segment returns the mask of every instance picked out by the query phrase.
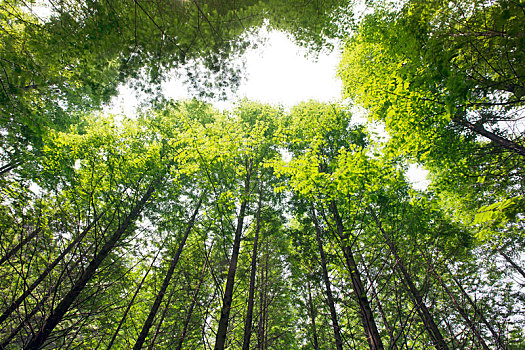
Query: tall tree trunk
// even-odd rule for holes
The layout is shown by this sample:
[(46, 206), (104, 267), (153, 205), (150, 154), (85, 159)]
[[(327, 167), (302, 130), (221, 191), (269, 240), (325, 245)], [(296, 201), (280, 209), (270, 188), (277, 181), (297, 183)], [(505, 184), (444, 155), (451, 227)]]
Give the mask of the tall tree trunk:
[(505, 138), (499, 136), (485, 129), (482, 125), (478, 124), (471, 123), (463, 118), (457, 117), (452, 119), (452, 121), (461, 125), (472, 131), (489, 139), (499, 146), (519, 155), (525, 157), (525, 147), (524, 147), (517, 143), (509, 140)]
[(330, 207), (336, 226), (337, 232), (343, 243), (343, 251), (350, 274), (354, 293), (360, 308), (360, 312), (365, 333), (371, 350), (380, 350), (384, 349), (370, 305), (361, 277), (357, 264), (354, 258), (351, 246), (343, 242), (348, 241), (348, 236), (344, 231), (344, 227), (336, 206), (335, 202), (331, 202)]
[(474, 323), (470, 319), (465, 309), (463, 309), (443, 280), (439, 273), (436, 272), (434, 266), (432, 266), (432, 271), (435, 277), (439, 280), (442, 287), (449, 297), (460, 314), (476, 337), (479, 343), (484, 350), (490, 350), (484, 340), (482, 335), (476, 327)]
[[(259, 319), (258, 323), (257, 346), (257, 350), (263, 350), (264, 346), (264, 320), (265, 298), (265, 287), (266, 283), (264, 277), (264, 270), (262, 265), (260, 270), (259, 303)], [(263, 261), (261, 256), (261, 266)]]
[(204, 280), (205, 273), (208, 262), (209, 254), (211, 254), (211, 248), (210, 253), (207, 255), (204, 263), (202, 269), (198, 285), (193, 296), (191, 305), (186, 316), (181, 335), (176, 350), (181, 350), (186, 335), (193, 311), (197, 303), (199, 291)]
[(5, 254), (0, 260), (0, 265), (1, 265), (8, 260), (14, 255), (24, 246), (31, 240), (41, 231), (41, 227), (38, 227), (29, 234), (24, 238), (16, 245)]
[(94, 275), (100, 265), (113, 249), (120, 239), (122, 235), (130, 225), (139, 215), (142, 211), (145, 205), (152, 195), (159, 180), (153, 182), (143, 196), (126, 217), (123, 222), (114, 232), (109, 239), (103, 246), (101, 250), (95, 255), (81, 276), (48, 317), (41, 328), (28, 343), (24, 348), (26, 350), (34, 350), (38, 349), (42, 346), (56, 326), (60, 322), (75, 300), (85, 287), (87, 283)]
[(259, 199), (256, 218), (256, 227), (254, 235), (254, 242), (252, 252), (252, 256), (250, 276), (250, 280), (248, 302), (246, 314), (244, 333), (243, 340), (243, 350), (249, 350), (250, 341), (252, 330), (252, 324), (254, 301), (255, 287), (256, 273), (256, 269), (258, 249), (258, 240), (260, 229), (261, 211), (262, 199), (261, 188), (259, 188)]
[(315, 228), (317, 244), (321, 260), (322, 274), (323, 279), (325, 286), (326, 294), (330, 312), (334, 335), (335, 345), (336, 343), (336, 349), (341, 350), (343, 349), (343, 345), (340, 333), (340, 328), (336, 311), (327, 268), (326, 259), (322, 242), (321, 235), (321, 230), (315, 211), (313, 204), (310, 204), (310, 209)]
[(472, 307), (476, 316), (474, 317), (478, 316), (481, 320), (487, 327), (491, 333), (493, 338), (498, 345), (500, 349), (506, 350), (507, 348), (506, 344), (499, 334), (485, 317), (480, 311), (475, 303), (464, 289), (457, 279), (452, 275), (452, 279), (458, 287), (461, 292), (463, 296)]
[(308, 303), (310, 316), (311, 320), (312, 330), (312, 334), (314, 350), (319, 350), (318, 338), (315, 320), (316, 315), (313, 303), (311, 292), (311, 287), (309, 282), (307, 283), (308, 295)]
[(16, 310), (22, 303), (49, 274), (64, 258), (86, 235), (98, 221), (102, 216), (105, 212), (102, 212), (93, 219), (90, 223), (66, 248), (58, 257), (54, 259), (31, 285), (4, 311), (0, 317), (0, 325), (10, 316), (12, 312)]
[(125, 321), (130, 310), (133, 305), (135, 300), (139, 293), (149, 273), (160, 253), (162, 249), (159, 249), (157, 253), (148, 268), (135, 291), (133, 296), (126, 308), (117, 328), (114, 333), (106, 349), (109, 350), (112, 348), (113, 344), (117, 337), (119, 332)]
[(186, 229), (175, 254), (171, 262), (161, 287), (152, 306), (145, 322), (133, 348), (135, 350), (140, 350), (144, 342), (153, 323), (155, 317), (168, 287), (184, 247), (189, 234), (193, 228), (195, 220), (203, 200), (204, 193), (199, 200), (189, 221)]
[(505, 259), (515, 270), (521, 274), (524, 279), (525, 277), (525, 271), (510, 258), (501, 248), (496, 248), (496, 249), (500, 255), (502, 255)]
[(373, 213), (372, 213), (377, 225), (385, 240), (395, 260), (396, 268), (401, 272), (404, 282), (408, 288), (409, 294), (416, 305), (416, 309), (434, 345), (437, 350), (448, 350), (448, 346), (445, 341), (426, 305), (422, 297), (411, 278), (405, 266), (404, 262), (399, 255), (393, 242), (384, 230), (378, 217)]
[(232, 253), (228, 272), (226, 285), (224, 293), (223, 302), (216, 338), (214, 349), (217, 350), (223, 350), (225, 346), (229, 318), (233, 296), (233, 292), (241, 241), (243, 226), (247, 204), (248, 204), (248, 197), (250, 190), (250, 175), (252, 166), (250, 161), (246, 168), (247, 171), (245, 180), (244, 197), (242, 200), (239, 212)]

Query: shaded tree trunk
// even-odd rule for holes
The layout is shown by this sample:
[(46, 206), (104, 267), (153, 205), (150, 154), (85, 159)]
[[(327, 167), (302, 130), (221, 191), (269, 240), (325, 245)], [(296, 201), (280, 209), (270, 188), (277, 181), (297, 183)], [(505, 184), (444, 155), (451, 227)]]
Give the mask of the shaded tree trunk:
[(217, 350), (223, 350), (225, 346), (229, 318), (233, 296), (233, 291), (240, 247), (244, 220), (248, 201), (247, 197), (250, 191), (251, 161), (250, 163), (246, 168), (247, 172), (245, 180), (244, 197), (242, 200), (239, 212), (232, 253), (228, 272), (226, 285), (224, 293), (223, 302), (216, 338), (214, 349)]
[(4, 322), (22, 303), (35, 289), (53, 270), (64, 258), (71, 250), (77, 246), (77, 245), (86, 235), (102, 216), (105, 212), (102, 212), (94, 218), (94, 220), (74, 239), (58, 257), (54, 259), (31, 285), (24, 291), (22, 295), (15, 300), (2, 314), (0, 317), (0, 324)]
[(157, 253), (148, 268), (135, 291), (133, 296), (126, 308), (117, 328), (114, 333), (107, 347), (107, 350), (111, 349), (116, 338), (120, 330), (126, 319), (128, 313), (133, 305), (135, 300), (139, 293), (149, 273), (160, 253), (162, 249), (159, 249)]
[(480, 311), (475, 303), (468, 294), (463, 287), (452, 274), (452, 279), (458, 287), (461, 292), (463, 296), (472, 307), (476, 316), (474, 317), (478, 316), (481, 320), (488, 328), (493, 338), (500, 348), (506, 350), (507, 347), (504, 341), (499, 334), (485, 317)]
[(85, 287), (87, 283), (94, 275), (100, 265), (113, 249), (123, 234), (131, 224), (139, 215), (155, 190), (158, 180), (152, 183), (139, 201), (132, 209), (118, 228), (114, 232), (98, 253), (93, 258), (81, 276), (52, 312), (51, 315), (47, 318), (42, 327), (27, 344), (23, 349), (30, 350), (34, 350), (38, 349), (42, 346), (56, 326), (60, 322), (75, 300)]
[(335, 202), (331, 202), (330, 207), (336, 226), (337, 232), (343, 243), (343, 253), (350, 273), (354, 294), (358, 303), (360, 308), (360, 312), (365, 333), (371, 350), (382, 350), (384, 348), (370, 305), (361, 277), (356, 261), (355, 261), (351, 247), (344, 241), (348, 241), (348, 236), (344, 231), (344, 227)]
[(422, 297), (409, 274), (404, 262), (399, 255), (393, 242), (384, 230), (378, 217), (373, 213), (372, 213), (378, 228), (382, 234), (396, 262), (396, 268), (401, 272), (402, 278), (408, 289), (409, 294), (413, 300), (416, 306), (416, 309), (434, 345), (437, 350), (448, 350), (448, 346), (445, 341), (426, 305)]
[(308, 303), (312, 329), (312, 334), (314, 350), (319, 350), (318, 338), (315, 320), (316, 315), (313, 303), (311, 292), (311, 287), (309, 281), (307, 286), (308, 292)]
[(323, 280), (325, 285), (325, 289), (330, 312), (334, 335), (335, 345), (336, 343), (336, 349), (341, 350), (343, 349), (342, 339), (340, 333), (340, 328), (339, 324), (333, 296), (331, 289), (331, 286), (328, 273), (326, 259), (321, 237), (322, 232), (317, 218), (313, 204), (310, 204), (310, 209), (315, 228), (317, 244), (321, 260), (322, 274)]
[(14, 255), (24, 246), (31, 240), (41, 231), (41, 230), (40, 226), (34, 230), (28, 235), (24, 238), (16, 245), (5, 254), (0, 260), (0, 265), (1, 265), (8, 260)]
[[(201, 274), (198, 285), (193, 296), (191, 305), (186, 316), (182, 332), (176, 349), (181, 350), (186, 335), (193, 311), (197, 303), (199, 291), (204, 280), (205, 273), (208, 262), (209, 254), (206, 258), (202, 268)], [(211, 248), (209, 253), (211, 255)]]
[(197, 204), (189, 221), (186, 229), (180, 242), (177, 250), (171, 262), (161, 287), (151, 308), (147, 318), (135, 343), (133, 350), (140, 350), (146, 338), (151, 327), (170, 282), (190, 232), (193, 228), (195, 220), (203, 200), (204, 195), (202, 195)]
[(256, 223), (256, 227), (254, 235), (254, 242), (252, 252), (252, 256), (250, 276), (250, 280), (248, 302), (246, 314), (245, 325), (243, 339), (243, 343), (242, 350), (249, 350), (250, 341), (252, 330), (252, 323), (254, 302), (256, 271), (258, 248), (258, 239), (260, 230), (261, 212), (261, 206), (262, 198), (261, 189), (259, 189), (259, 200), (257, 212)]

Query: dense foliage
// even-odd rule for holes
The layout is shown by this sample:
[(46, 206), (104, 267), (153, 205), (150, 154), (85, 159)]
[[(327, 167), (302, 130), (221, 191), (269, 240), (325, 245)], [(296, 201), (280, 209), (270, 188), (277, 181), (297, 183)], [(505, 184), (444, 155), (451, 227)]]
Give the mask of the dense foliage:
[[(49, 0), (39, 5), (20, 0), (4, 0), (0, 2), (0, 317), (0, 349), (322, 349), (521, 349), (525, 346), (524, 187), (523, 76), (525, 5), (522, 1), (459, 0), (450, 2), (413, 0), (393, 8), (389, 2), (370, 2), (363, 18), (354, 15), (352, 1), (75, 1)], [(232, 110), (220, 112), (204, 101), (166, 101), (155, 87), (176, 69), (184, 72), (200, 97), (227, 93), (243, 75), (234, 58), (253, 44), (248, 34), (263, 25), (288, 32), (297, 42), (315, 52), (328, 46), (332, 38), (345, 40), (339, 73), (350, 104), (304, 102), (287, 111), (279, 107), (240, 100)], [(153, 101), (133, 117), (106, 115), (101, 111), (122, 83), (131, 83)], [(351, 115), (352, 105), (363, 106), (371, 120), (383, 121), (390, 137), (381, 144)], [(415, 190), (405, 176), (409, 161), (428, 168), (432, 182), (426, 190)], [(52, 9), (48, 17), (38, 5)]]

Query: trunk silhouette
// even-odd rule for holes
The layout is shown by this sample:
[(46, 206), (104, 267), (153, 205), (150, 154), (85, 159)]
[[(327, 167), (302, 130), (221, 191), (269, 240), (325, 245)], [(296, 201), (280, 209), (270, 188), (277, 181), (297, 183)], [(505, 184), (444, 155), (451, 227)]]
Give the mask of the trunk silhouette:
[(38, 228), (34, 230), (17, 244), (17, 245), (8, 251), (0, 260), (0, 265), (7, 261), (14, 255), (24, 246), (31, 240), (42, 230), (39, 226)]
[(144, 342), (153, 323), (153, 322), (170, 282), (187, 239), (193, 227), (197, 215), (203, 200), (203, 195), (199, 200), (193, 213), (189, 221), (186, 229), (175, 254), (171, 262), (161, 287), (152, 306), (145, 322), (133, 348), (135, 350), (141, 349)]
[(14, 301), (3, 313), (0, 317), (0, 324), (4, 322), (24, 301), (35, 289), (64, 258), (86, 235), (102, 216), (105, 212), (102, 212), (82, 231), (80, 235), (76, 237), (58, 257), (54, 259), (31, 285), (25, 290), (23, 294)]
[(319, 350), (318, 339), (317, 331), (316, 326), (315, 319), (316, 315), (313, 303), (311, 292), (311, 287), (309, 281), (307, 285), (308, 293), (308, 304), (312, 327), (312, 334), (314, 350)]
[(239, 212), (235, 234), (231, 258), (228, 272), (226, 285), (224, 293), (222, 308), (216, 336), (216, 340), (214, 348), (216, 350), (223, 350), (225, 346), (227, 330), (228, 326), (231, 307), (233, 296), (233, 290), (235, 279), (242, 235), (243, 225), (248, 201), (247, 197), (250, 191), (251, 160), (250, 163), (246, 168), (247, 172), (245, 180), (245, 187), (243, 193), (244, 197), (242, 200)]
[(118, 242), (122, 235), (130, 225), (139, 215), (155, 190), (155, 187), (158, 181), (154, 181), (149, 187), (146, 192), (126, 217), (122, 223), (114, 232), (109, 239), (91, 261), (86, 269), (70, 290), (55, 308), (46, 320), (41, 328), (23, 349), (29, 350), (38, 349), (42, 346), (56, 326), (62, 319), (73, 303), (89, 281), (94, 275), (100, 265), (113, 249)]
[(254, 235), (254, 243), (252, 252), (252, 256), (250, 276), (250, 281), (248, 301), (243, 339), (243, 350), (249, 350), (250, 341), (252, 330), (252, 324), (254, 301), (255, 287), (256, 273), (258, 241), (259, 234), (260, 230), (261, 212), (261, 205), (262, 198), (261, 189), (259, 189), (259, 200), (257, 212), (256, 223), (256, 227)]
[(199, 291), (204, 280), (205, 274), (206, 269), (208, 265), (209, 254), (211, 254), (211, 248), (209, 253), (206, 257), (205, 261), (202, 268), (201, 274), (198, 285), (193, 296), (192, 302), (186, 316), (183, 328), (179, 342), (176, 349), (181, 350), (186, 335), (193, 311), (197, 303)]
[(321, 259), (322, 275), (325, 286), (326, 291), (327, 299), (329, 306), (333, 329), (336, 349), (341, 350), (343, 349), (342, 339), (340, 333), (340, 328), (335, 307), (335, 305), (331, 289), (324, 250), (321, 237), (322, 232), (317, 218), (313, 204), (310, 204), (310, 209), (315, 228), (316, 236), (317, 243), (319, 252)]
[(399, 255), (393, 242), (384, 230), (378, 217), (372, 212), (373, 216), (378, 228), (382, 234), (395, 260), (396, 268), (400, 271), (405, 284), (407, 285), (409, 294), (415, 303), (417, 312), (424, 324), (425, 328), (437, 350), (448, 350), (448, 346), (445, 341), (426, 305), (422, 297), (409, 274), (404, 262)]
[[(343, 243), (343, 253), (349, 270), (355, 296), (360, 308), (360, 312), (365, 333), (371, 350), (382, 350), (384, 347), (381, 339), (378, 330), (362, 280), (361, 276), (350, 245)], [(342, 241), (343, 242), (348, 241), (348, 235), (344, 233), (344, 227), (335, 202), (331, 202), (330, 207), (336, 226), (337, 232)]]

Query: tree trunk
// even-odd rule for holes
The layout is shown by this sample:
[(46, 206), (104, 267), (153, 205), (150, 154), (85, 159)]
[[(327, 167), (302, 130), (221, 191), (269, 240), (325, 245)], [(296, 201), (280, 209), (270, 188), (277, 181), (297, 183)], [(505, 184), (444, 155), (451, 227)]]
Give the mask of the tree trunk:
[(0, 260), (0, 265), (1, 265), (8, 260), (15, 254), (41, 231), (41, 227), (38, 227), (23, 239), (14, 247), (7, 252)]
[(42, 327), (23, 349), (28, 350), (34, 350), (38, 349), (42, 346), (58, 323), (60, 323), (63, 317), (86, 285), (88, 281), (92, 278), (99, 266), (113, 249), (123, 234), (129, 226), (139, 215), (147, 202), (155, 191), (155, 187), (158, 181), (154, 181), (140, 200), (133, 208), (124, 220), (122, 224), (118, 227), (101, 249), (95, 256), (81, 276), (45, 321)]
[[(191, 304), (186, 317), (181, 335), (179, 342), (176, 349), (181, 350), (187, 331), (192, 314), (195, 307), (197, 303), (198, 293), (199, 295), (200, 288), (204, 280), (205, 273), (208, 261), (209, 255), (207, 255), (201, 273), (198, 285), (193, 296)], [(211, 255), (211, 248), (209, 253)]]
[(160, 253), (162, 249), (159, 249), (157, 253), (148, 268), (135, 291), (133, 296), (126, 308), (117, 328), (114, 333), (108, 345), (107, 350), (111, 349), (116, 338), (120, 330), (126, 319), (128, 313), (133, 305), (135, 300), (141, 289), (149, 273)]
[(436, 272), (432, 265), (432, 272), (440, 282), (441, 285), (455, 306), (457, 310), (465, 321), (474, 334), (482, 348), (485, 350), (489, 350), (489, 349), (482, 336), (479, 331), (474, 324), (470, 319), (466, 311), (463, 309), (445, 283), (439, 273)]
[(360, 312), (365, 333), (371, 350), (380, 350), (384, 349), (370, 305), (361, 277), (360, 273), (351, 248), (345, 241), (348, 241), (348, 235), (344, 233), (344, 228), (336, 206), (335, 202), (331, 202), (330, 208), (335, 221), (338, 234), (343, 243), (343, 251), (350, 274), (351, 279), (355, 296), (360, 308)]
[(311, 291), (311, 287), (309, 281), (307, 286), (308, 292), (308, 299), (309, 311), (311, 320), (312, 328), (312, 333), (314, 350), (319, 350), (318, 339), (317, 331), (316, 327), (315, 318), (316, 316), (312, 298)]
[(507, 347), (500, 335), (498, 333), (479, 310), (474, 302), (470, 297), (463, 287), (456, 278), (452, 275), (452, 279), (456, 284), (460, 290), (463, 296), (468, 302), (474, 310), (475, 315), (479, 316), (481, 320), (487, 327), (491, 333), (494, 339), (501, 349), (507, 350)]
[(214, 349), (217, 350), (223, 350), (225, 347), (226, 337), (233, 295), (234, 282), (236, 273), (241, 240), (245, 213), (248, 202), (248, 197), (250, 190), (251, 161), (250, 165), (246, 167), (247, 172), (245, 182), (244, 194), (245, 198), (243, 198), (241, 203), (234, 240), (234, 243), (228, 272), (226, 285), (223, 300), (223, 305), (221, 309), (221, 314), (218, 327)]
[(260, 230), (261, 210), (261, 206), (262, 198), (261, 189), (259, 189), (259, 200), (257, 212), (256, 223), (256, 227), (254, 235), (254, 243), (252, 252), (252, 256), (250, 276), (250, 281), (248, 301), (246, 315), (242, 350), (249, 350), (250, 341), (252, 330), (252, 324), (254, 301), (255, 288), (256, 272), (258, 241), (259, 234)]
[(168, 287), (187, 239), (192, 229), (199, 210), (203, 200), (204, 195), (202, 195), (198, 202), (192, 215), (176, 252), (171, 262), (161, 287), (152, 306), (145, 322), (133, 348), (135, 350), (140, 350), (144, 342), (153, 323), (155, 317)]
[(505, 259), (514, 269), (521, 274), (524, 279), (525, 277), (525, 271), (510, 258), (502, 249), (498, 248), (496, 248), (500, 255), (502, 255)]
[(53, 270), (63, 259), (86, 235), (102, 216), (105, 212), (102, 212), (81, 232), (79, 236), (75, 238), (59, 256), (50, 264), (46, 268), (32, 284), (24, 291), (22, 295), (15, 300), (2, 314), (0, 317), (0, 325), (10, 316), (13, 311), (15, 311), (34, 290)]
[(444, 339), (418, 290), (412, 280), (405, 266), (404, 262), (399, 255), (395, 246), (390, 238), (383, 229), (378, 217), (373, 212), (373, 216), (379, 229), (383, 236), (396, 262), (396, 267), (401, 273), (404, 281), (408, 288), (409, 293), (415, 304), (418, 313), (423, 322), (436, 350), (448, 350), (448, 346), (444, 340)]
[(310, 208), (312, 217), (314, 223), (318, 248), (321, 260), (322, 274), (323, 279), (325, 286), (328, 304), (329, 306), (333, 329), (336, 349), (341, 350), (343, 349), (342, 339), (340, 333), (340, 328), (338, 320), (333, 297), (327, 268), (326, 259), (323, 247), (321, 236), (321, 229), (319, 225), (313, 204), (310, 204)]
[(517, 143), (509, 140), (505, 138), (499, 136), (485, 129), (482, 125), (476, 124), (471, 123), (465, 119), (457, 117), (452, 119), (452, 121), (461, 125), (472, 131), (489, 139), (493, 142), (499, 146), (519, 155), (525, 157), (525, 148)]

